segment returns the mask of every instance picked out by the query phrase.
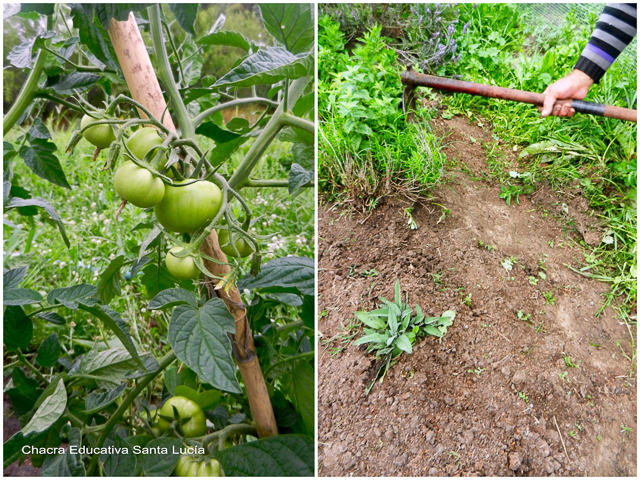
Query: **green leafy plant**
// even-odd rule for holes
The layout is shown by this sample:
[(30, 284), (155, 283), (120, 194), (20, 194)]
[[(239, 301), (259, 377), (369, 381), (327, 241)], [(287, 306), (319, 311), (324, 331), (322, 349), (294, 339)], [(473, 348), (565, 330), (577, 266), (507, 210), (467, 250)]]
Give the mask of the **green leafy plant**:
[(399, 280), (395, 284), (395, 300), (392, 302), (382, 297), (378, 297), (382, 303), (379, 309), (368, 312), (359, 311), (355, 313), (355, 318), (365, 325), (362, 336), (354, 341), (354, 345), (367, 345), (367, 353), (375, 352), (377, 361), (373, 378), (366, 391), (367, 395), (379, 377), (382, 381), (392, 362), (404, 353), (411, 354), (417, 340), (428, 335), (435, 336), (441, 340), (446, 333), (448, 327), (452, 325), (455, 317), (455, 312), (451, 310), (446, 311), (439, 317), (425, 317), (417, 304), (415, 314), (410, 306), (402, 300)]

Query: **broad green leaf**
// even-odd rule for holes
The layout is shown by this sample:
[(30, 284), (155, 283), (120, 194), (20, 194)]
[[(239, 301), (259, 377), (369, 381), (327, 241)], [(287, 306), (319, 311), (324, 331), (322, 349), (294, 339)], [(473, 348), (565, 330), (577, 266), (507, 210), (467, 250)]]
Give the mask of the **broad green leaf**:
[(57, 149), (56, 145), (52, 142), (46, 139), (32, 139), (29, 145), (24, 145), (19, 149), (19, 154), (26, 164), (36, 175), (53, 184), (69, 189), (71, 188), (67, 180), (59, 160), (54, 153)]
[[(72, 455), (68, 449), (65, 453), (61, 454), (48, 455), (43, 464), (40, 472), (40, 476), (59, 477), (84, 477), (86, 474), (82, 459), (82, 455), (78, 454)], [(73, 428), (69, 430), (69, 444), (81, 446), (81, 435), (78, 428)]]
[(16, 306), (10, 306), (5, 309), (3, 320), (3, 341), (8, 351), (14, 351), (18, 349), (26, 350), (29, 346), (33, 333), (33, 323), (31, 319), (27, 317), (22, 307)]
[(113, 19), (117, 21), (128, 21), (130, 12), (137, 12), (143, 10), (152, 5), (148, 3), (98, 3), (96, 4), (91, 4), (99, 21), (104, 29), (108, 30), (111, 24), (111, 20)]
[(3, 276), (3, 289), (12, 289), (18, 287), (20, 283), (24, 277), (27, 271), (27, 266), (22, 266), (14, 269), (4, 271)]
[(172, 396), (175, 396), (177, 388), (182, 385), (186, 386), (193, 390), (198, 389), (198, 383), (196, 374), (189, 368), (183, 365), (181, 368), (175, 366), (171, 366), (166, 369), (164, 377), (165, 377), (165, 385), (167, 389)]
[(395, 302), (398, 307), (401, 308), (402, 306), (401, 290), (400, 287), (399, 280), (396, 280), (395, 287)]
[(37, 313), (37, 317), (45, 320), (51, 323), (58, 325), (64, 325), (66, 322), (64, 318), (59, 314), (55, 312), (43, 312), (38, 314)]
[(100, 75), (82, 72), (75, 72), (61, 77), (60, 80), (51, 87), (57, 94), (73, 94), (74, 90), (83, 91), (92, 87), (101, 77)]
[(300, 361), (294, 361), (292, 367), (292, 399), (297, 411), (301, 416), (309, 435), (313, 435), (315, 420), (315, 409), (314, 368), (308, 362)]
[(90, 392), (85, 401), (85, 414), (88, 415), (95, 413), (105, 408), (117, 400), (123, 393), (128, 383), (125, 382), (114, 388), (103, 392), (96, 391)]
[(42, 296), (37, 292), (33, 290), (21, 288), (13, 288), (15, 289), (3, 290), (3, 305), (13, 306), (28, 305), (39, 303), (42, 301)]
[(202, 45), (216, 45), (236, 47), (240, 48), (247, 52), (250, 50), (250, 43), (243, 35), (237, 32), (227, 31), (223, 31), (210, 34), (202, 37), (195, 42)]
[(7, 56), (7, 60), (16, 68), (20, 69), (31, 68), (32, 66), (32, 62), (33, 46), (36, 38), (34, 38), (27, 41), (17, 45), (11, 50)]
[(452, 325), (454, 319), (456, 315), (456, 312), (452, 310), (448, 310), (443, 313), (441, 317), (444, 321), (440, 325), (448, 326)]
[(43, 208), (49, 215), (58, 228), (67, 247), (70, 248), (70, 243), (67, 237), (65, 229), (61, 218), (53, 207), (47, 202), (39, 198), (31, 199), (14, 198), (10, 200), (9, 204), (4, 208), (9, 209), (27, 207), (33, 206)]
[[(105, 36), (105, 30), (95, 21), (94, 4), (69, 4), (73, 21), (73, 27), (78, 29), (80, 39), (83, 44), (87, 46), (90, 52), (102, 63), (112, 68), (117, 69), (120, 67), (115, 59), (116, 57), (110, 42)], [(107, 22), (106, 14), (103, 22)], [(106, 6), (111, 4), (102, 4)]]
[(409, 354), (413, 353), (412, 352), (412, 346), (411, 342), (407, 336), (406, 334), (402, 334), (395, 340), (394, 345), (405, 352)]
[(118, 338), (126, 349), (140, 367), (145, 367), (139, 357), (136, 349), (132, 341), (125, 322), (120, 317), (119, 313), (115, 312), (104, 306), (91, 306), (80, 303), (79, 308), (92, 314), (102, 321)]
[(124, 255), (120, 255), (112, 260), (101, 276), (97, 288), (97, 293), (102, 303), (105, 305), (109, 304), (113, 298), (121, 294), (121, 284), (122, 276), (120, 272), (121, 267), (124, 265)]
[(28, 138), (31, 142), (32, 139), (52, 139), (51, 134), (46, 126), (40, 118), (36, 118), (33, 123), (28, 132)]
[[(162, 437), (151, 441), (147, 444), (147, 448), (161, 450), (157, 447), (164, 447), (170, 454), (164, 454), (160, 453), (156, 454), (151, 453), (143, 456), (143, 471), (146, 477), (166, 477), (170, 475), (179, 460), (180, 456), (170, 452), (178, 451), (182, 445), (182, 440), (175, 438)], [(155, 450), (149, 450), (153, 452)]]
[(521, 151), (518, 158), (520, 159), (529, 155), (536, 155), (544, 153), (552, 153), (560, 151), (557, 145), (552, 141), (544, 141), (530, 145)]
[(389, 336), (384, 334), (372, 333), (373, 334), (366, 335), (356, 340), (353, 344), (357, 346), (358, 345), (368, 343), (375, 343), (386, 344), (387, 340), (388, 340)]
[(435, 327), (434, 327), (430, 325), (427, 325), (423, 327), (424, 331), (428, 334), (440, 338), (443, 336), (442, 332)]
[(73, 310), (77, 309), (80, 302), (80, 300), (90, 297), (96, 294), (97, 290), (95, 286), (87, 284), (80, 284), (70, 287), (52, 289), (47, 296), (48, 303), (52, 305), (57, 304), (61, 304), (70, 309)]
[(315, 63), (313, 53), (307, 53), (295, 55), (281, 47), (267, 47), (246, 58), (243, 62), (217, 81), (215, 86), (220, 87), (224, 86), (247, 87), (262, 84), (273, 84), (285, 79), (293, 80), (314, 74)]
[(241, 136), (239, 134), (231, 131), (220, 128), (219, 126), (212, 122), (206, 122), (198, 126), (195, 133), (206, 137), (214, 140), (218, 144), (222, 144), (236, 140)]
[(198, 4), (180, 3), (169, 3), (168, 6), (170, 10), (174, 15), (180, 26), (188, 33), (195, 36), (194, 26), (196, 21), (198, 8)]
[[(117, 435), (116, 434), (113, 444), (114, 447), (120, 449), (119, 452), (108, 455), (104, 463), (105, 477), (132, 476), (136, 473), (136, 466), (137, 460), (132, 447), (127, 441), (128, 440)], [(124, 447), (127, 447), (125, 451)]]
[(197, 299), (193, 292), (180, 288), (171, 288), (160, 292), (149, 302), (148, 307), (149, 310), (165, 309), (179, 305), (186, 304), (195, 307), (197, 306)]
[(175, 389), (174, 396), (183, 396), (192, 400), (200, 406), (204, 410), (210, 409), (219, 404), (222, 398), (222, 392), (215, 390), (206, 390), (202, 392), (199, 392), (185, 385), (178, 385)]
[(226, 476), (259, 477), (259, 476), (280, 477), (292, 476), (301, 477), (314, 475), (315, 457), (314, 440), (310, 437), (299, 435), (280, 435), (243, 444), (219, 451), (217, 455)]
[(11, 376), (13, 386), (10, 388), (6, 388), (4, 392), (9, 398), (17, 417), (19, 417), (30, 412), (43, 391), (38, 381), (27, 376), (25, 372), (19, 367), (14, 367)]
[(393, 311), (393, 308), (390, 308), (390, 309), (388, 317), (388, 325), (392, 335), (395, 335), (397, 331), (398, 327), (396, 312)]
[(284, 46), (291, 52), (295, 54), (309, 51), (314, 43), (314, 8), (313, 4), (307, 3), (287, 3), (283, 4), (269, 3), (264, 4), (259, 4), (265, 27), (270, 34), (275, 38), (278, 43)]
[(46, 367), (51, 367), (55, 366), (60, 355), (61, 348), (58, 334), (54, 332), (42, 342), (37, 352), (36, 362), (39, 366)]
[(49, 392), (50, 388), (47, 388), (42, 395), (47, 397), (38, 401), (40, 404), (34, 415), (27, 425), (22, 430), (23, 434), (27, 435), (32, 432), (42, 432), (51, 426), (65, 411), (67, 400), (67, 395), (63, 379), (59, 378), (53, 392)]
[[(112, 348), (104, 350), (92, 349), (83, 356), (80, 364), (78, 373), (98, 377), (95, 381), (101, 388), (111, 389), (118, 386), (129, 377), (135, 377), (141, 375), (133, 375), (138, 370), (138, 365), (127, 350), (120, 348)], [(148, 354), (142, 356), (140, 360), (147, 368), (147, 373), (154, 370), (153, 365), (155, 360), (152, 355)]]
[(235, 331), (234, 319), (227, 309), (225, 303), (219, 298), (213, 298), (199, 309), (193, 307), (189, 305), (181, 305), (175, 308), (171, 318), (168, 335), (170, 344), (179, 360), (196, 372), (202, 381), (209, 383), (216, 388), (233, 393), (240, 393), (235, 371), (235, 365), (232, 359), (231, 345), (227, 334)]
[(244, 276), (238, 283), (239, 288), (244, 289), (255, 289), (264, 292), (287, 292), (292, 293), (299, 292), (305, 295), (314, 296), (315, 287), (315, 272), (313, 259), (306, 257), (284, 257), (272, 260), (261, 266), (261, 272), (256, 276)]
[(309, 145), (305, 143), (293, 143), (290, 150), (294, 160), (294, 162), (298, 164), (306, 170), (313, 170), (315, 166), (315, 149), (313, 145)]
[(304, 186), (309, 184), (313, 185), (314, 171), (312, 170), (305, 170), (303, 167), (296, 163), (293, 163), (289, 174), (289, 188), (288, 186), (289, 193), (294, 198), (302, 192)]
[(249, 137), (239, 136), (237, 138), (231, 141), (225, 143), (221, 143), (217, 144), (215, 148), (211, 152), (209, 158), (211, 165), (215, 167), (219, 165), (224, 161), (228, 160), (233, 153), (249, 139)]
[(368, 326), (374, 329), (380, 329), (385, 328), (387, 322), (375, 316), (371, 316), (368, 312), (355, 312), (355, 317), (363, 323)]

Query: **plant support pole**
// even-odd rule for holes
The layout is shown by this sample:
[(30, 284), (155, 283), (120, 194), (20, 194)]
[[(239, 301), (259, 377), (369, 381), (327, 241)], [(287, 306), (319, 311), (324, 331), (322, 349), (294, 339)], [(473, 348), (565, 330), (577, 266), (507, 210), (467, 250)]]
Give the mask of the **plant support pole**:
[[(108, 32), (128, 87), (133, 99), (145, 106), (157, 119), (161, 119), (166, 106), (165, 100), (145, 45), (138, 29), (133, 13), (130, 13), (128, 21), (120, 22), (112, 19)], [(176, 132), (176, 128), (169, 114), (165, 114), (162, 120), (164, 125), (171, 131)], [(148, 118), (143, 112), (139, 111), (140, 118)]]

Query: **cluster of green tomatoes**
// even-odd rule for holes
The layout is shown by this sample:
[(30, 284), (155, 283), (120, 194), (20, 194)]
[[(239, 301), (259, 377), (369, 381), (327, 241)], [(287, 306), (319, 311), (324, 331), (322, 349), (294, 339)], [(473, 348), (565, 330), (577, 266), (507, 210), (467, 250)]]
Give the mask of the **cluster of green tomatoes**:
[[(186, 397), (176, 396), (168, 399), (159, 410), (154, 409), (141, 413), (140, 417), (148, 423), (155, 436), (159, 437), (167, 433), (171, 428), (175, 428), (184, 438), (202, 437), (207, 431), (205, 415), (199, 405)], [(207, 456), (201, 457), (190, 455), (182, 455), (173, 471), (176, 476), (194, 476), (203, 477), (222, 476), (219, 462)]]
[[(129, 159), (118, 167), (113, 178), (115, 191), (120, 198), (140, 208), (153, 208), (157, 221), (168, 231), (178, 233), (191, 233), (209, 224), (216, 216), (221, 208), (222, 196), (220, 188), (210, 181), (195, 179), (177, 180), (170, 184), (166, 183), (159, 177)], [(163, 139), (158, 130), (152, 127), (142, 127), (135, 131), (125, 142), (128, 150), (125, 155), (134, 154), (139, 162), (143, 161), (149, 152), (163, 144)], [(166, 265), (171, 274), (178, 279), (194, 279), (200, 275), (200, 271), (191, 255), (179, 255), (185, 247), (177, 245), (170, 249), (166, 257)], [(84, 138), (96, 147), (103, 149), (108, 148), (116, 138), (110, 125), (102, 124), (89, 127), (96, 119), (86, 115), (81, 120), (81, 128), (90, 127), (83, 131)], [(230, 243), (228, 230), (219, 230), (218, 235), (221, 250), (228, 256), (238, 256), (245, 257), (253, 253), (253, 247), (242, 238), (235, 238), (235, 250)]]

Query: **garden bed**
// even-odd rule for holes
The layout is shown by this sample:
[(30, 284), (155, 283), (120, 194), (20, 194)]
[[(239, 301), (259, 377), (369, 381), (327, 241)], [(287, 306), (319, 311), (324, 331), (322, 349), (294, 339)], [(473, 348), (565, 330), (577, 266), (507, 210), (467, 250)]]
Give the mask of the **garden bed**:
[[(492, 475), (637, 476), (637, 397), (635, 367), (624, 355), (632, 355), (630, 330), (610, 306), (597, 316), (609, 285), (582, 277), (564, 265), (578, 266), (584, 258), (577, 241), (602, 234), (587, 212), (588, 202), (574, 190), (558, 192), (545, 185), (529, 196), (520, 196), (520, 206), (507, 206), (495, 181), (490, 181), (482, 143), (491, 141), (491, 132), (458, 117), (437, 124), (449, 132), (447, 154), (468, 167), (456, 170), (432, 194), (434, 199), (415, 206), (412, 215), (418, 229), (410, 230), (404, 209), (411, 206), (399, 199), (387, 199), (369, 215), (352, 214), (339, 204), (324, 204), (319, 211), (319, 329), (323, 346), (319, 351), (319, 476), (401, 476)], [(389, 369), (386, 379), (364, 395), (375, 358), (354, 345), (354, 311), (376, 309), (378, 296), (392, 298), (396, 278), (411, 305), (419, 304), (427, 317), (453, 308), (458, 315), (440, 344), (435, 336), (424, 339)], [(501, 264), (509, 258), (514, 261), (510, 272)]]

